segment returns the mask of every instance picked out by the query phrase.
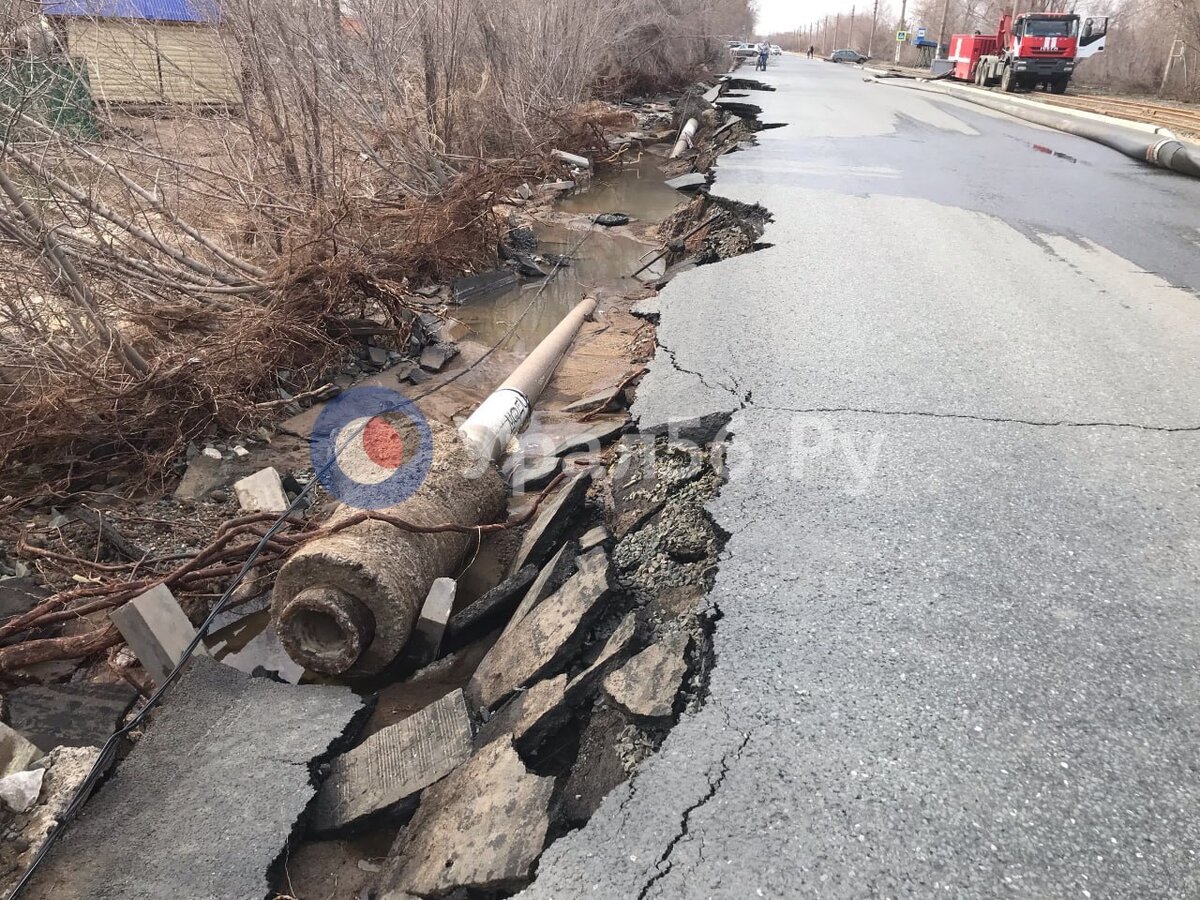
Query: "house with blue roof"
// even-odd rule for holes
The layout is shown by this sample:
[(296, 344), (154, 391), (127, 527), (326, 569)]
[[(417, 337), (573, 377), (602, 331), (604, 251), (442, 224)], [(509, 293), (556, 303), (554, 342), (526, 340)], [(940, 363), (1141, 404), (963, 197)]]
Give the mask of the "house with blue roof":
[(69, 56), (85, 61), (93, 95), (98, 101), (116, 103), (186, 103), (219, 104), (238, 103), (241, 95), (235, 46), (222, 31), (219, 0), (43, 0), (43, 13), (57, 33)]

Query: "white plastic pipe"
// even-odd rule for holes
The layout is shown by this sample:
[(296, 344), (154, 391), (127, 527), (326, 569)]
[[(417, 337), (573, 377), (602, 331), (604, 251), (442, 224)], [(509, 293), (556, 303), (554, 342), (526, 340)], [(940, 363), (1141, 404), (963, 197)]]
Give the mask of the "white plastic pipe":
[(679, 138), (674, 147), (670, 155), (671, 160), (677, 158), (683, 154), (686, 150), (692, 146), (692, 139), (696, 133), (699, 127), (698, 119), (692, 118), (685, 123)]
[(580, 169), (592, 169), (592, 161), (584, 157), (566, 152), (558, 149), (551, 150), (551, 155), (564, 161)]
[(531, 410), (571, 344), (583, 322), (596, 308), (596, 299), (588, 298), (581, 301), (542, 341), (494, 392), (486, 398), (459, 429), (459, 435), (468, 448), (482, 458), (497, 461), (508, 452), (509, 443), (527, 424)]

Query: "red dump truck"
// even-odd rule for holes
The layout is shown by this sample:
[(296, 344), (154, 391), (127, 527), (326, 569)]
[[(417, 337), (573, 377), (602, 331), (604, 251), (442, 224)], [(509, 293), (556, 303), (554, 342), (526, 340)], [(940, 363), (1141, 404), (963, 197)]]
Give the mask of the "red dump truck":
[(949, 59), (954, 63), (953, 78), (985, 86), (999, 85), (1003, 91), (1028, 90), (1041, 86), (1058, 95), (1065, 92), (1078, 61), (1104, 50), (1108, 27), (1108, 17), (1081, 17), (1074, 14), (1026, 14), (1015, 17), (1007, 12), (1001, 19), (998, 31), (994, 34), (952, 35)]

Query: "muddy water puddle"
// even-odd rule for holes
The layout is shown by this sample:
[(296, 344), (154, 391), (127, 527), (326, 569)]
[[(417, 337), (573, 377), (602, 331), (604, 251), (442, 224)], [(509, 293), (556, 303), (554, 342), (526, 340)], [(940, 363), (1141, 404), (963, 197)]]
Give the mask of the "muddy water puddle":
[(458, 340), (471, 340), (490, 345), (499, 342), (520, 319), (511, 337), (503, 343), (505, 349), (521, 355), (529, 353), (581, 299), (599, 290), (633, 290), (643, 284), (631, 275), (657, 248), (626, 235), (595, 226), (586, 231), (561, 225), (536, 225), (533, 229), (539, 240), (538, 253), (571, 256), (570, 263), (545, 280), (528, 281), (476, 299), (451, 310), (451, 336)]
[(658, 222), (669, 216), (684, 199), (680, 193), (664, 184), (664, 176), (659, 167), (660, 161), (646, 154), (637, 162), (596, 177), (591, 183), (561, 200), (557, 206), (561, 211), (574, 214), (593, 215), (612, 212), (621, 213), (646, 222)]

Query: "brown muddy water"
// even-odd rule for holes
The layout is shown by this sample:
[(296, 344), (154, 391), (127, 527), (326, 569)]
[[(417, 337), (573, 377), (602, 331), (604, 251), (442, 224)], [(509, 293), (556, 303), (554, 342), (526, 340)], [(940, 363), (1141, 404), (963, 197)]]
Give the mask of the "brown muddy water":
[[(499, 342), (520, 318), (513, 334), (504, 344), (505, 349), (522, 355), (530, 352), (581, 299), (598, 291), (618, 293), (635, 290), (644, 283), (632, 275), (658, 248), (632, 237), (627, 228), (612, 230), (597, 226), (577, 228), (564, 225), (538, 224), (533, 229), (540, 242), (536, 252), (571, 256), (571, 264), (558, 270), (548, 281), (528, 281), (471, 301), (452, 311), (451, 336), (457, 340), (472, 340), (489, 345)], [(608, 212), (620, 212), (643, 224), (658, 224), (687, 199), (663, 183), (663, 175), (650, 156), (637, 163), (599, 176), (585, 188), (557, 202), (555, 211), (589, 217)], [(643, 279), (652, 280), (663, 272), (660, 264), (642, 274)]]

